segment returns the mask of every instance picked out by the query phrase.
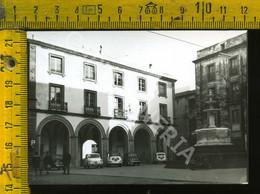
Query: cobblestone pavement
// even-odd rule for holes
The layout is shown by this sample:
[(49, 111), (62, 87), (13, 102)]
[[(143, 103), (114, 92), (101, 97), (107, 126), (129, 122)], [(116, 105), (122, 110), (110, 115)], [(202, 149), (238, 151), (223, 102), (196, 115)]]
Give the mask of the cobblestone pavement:
[(50, 174), (48, 176), (45, 172), (41, 175), (35, 176), (31, 171), (29, 174), (29, 184), (85, 184), (151, 184), (189, 184), (187, 183), (195, 184), (199, 184), (203, 183), (208, 184), (214, 183), (221, 184), (233, 184), (235, 183), (240, 184), (246, 181), (246, 168), (228, 169), (202, 169), (198, 170), (182, 169), (176, 169), (164, 168), (164, 165), (141, 165), (139, 166), (111, 167), (99, 169), (101, 168), (96, 169), (72, 168), (70, 175), (66, 175), (62, 174), (62, 171), (50, 171)]

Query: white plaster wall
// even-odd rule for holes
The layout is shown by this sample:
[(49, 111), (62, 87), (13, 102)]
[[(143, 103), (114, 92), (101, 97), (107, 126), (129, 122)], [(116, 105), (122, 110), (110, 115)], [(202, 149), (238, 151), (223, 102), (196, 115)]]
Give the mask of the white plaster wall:
[[(159, 103), (164, 103), (168, 105), (168, 116), (173, 118), (172, 93), (172, 84), (168, 82), (167, 85), (167, 98), (158, 96), (158, 78), (140, 73), (124, 69), (107, 64), (86, 59), (85, 58), (50, 49), (44, 48), (40, 46), (36, 46), (36, 87), (37, 109), (41, 109), (48, 110), (49, 90), (49, 83), (53, 83), (63, 85), (65, 86), (65, 102), (68, 102), (68, 112), (84, 114), (84, 89), (87, 89), (97, 91), (97, 106), (101, 108), (101, 116), (108, 116), (113, 117), (114, 103), (114, 95), (122, 96), (124, 99), (124, 106), (128, 113), (128, 119), (133, 120), (137, 120), (139, 111), (139, 100), (147, 101), (148, 105), (148, 114), (151, 114), (153, 122), (159, 122)], [(65, 76), (53, 74), (49, 74), (49, 53), (60, 55), (64, 57), (65, 63)], [(87, 81), (83, 81), (83, 62), (89, 62), (96, 65), (97, 69), (97, 82)], [(124, 72), (124, 86), (122, 87), (113, 86), (113, 70), (118, 70)], [(147, 91), (143, 92), (138, 91), (138, 77), (142, 77), (146, 79)], [(73, 123), (77, 123), (76, 119)], [(160, 80), (162, 82), (166, 82), (161, 80)]]

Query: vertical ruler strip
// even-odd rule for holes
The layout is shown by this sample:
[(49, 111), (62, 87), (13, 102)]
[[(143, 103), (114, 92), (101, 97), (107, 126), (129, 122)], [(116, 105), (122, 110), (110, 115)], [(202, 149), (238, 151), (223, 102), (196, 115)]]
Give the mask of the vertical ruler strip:
[(27, 154), (28, 150), (27, 141), (27, 41), (26, 32), (18, 30), (7, 30), (3, 31), (0, 31), (0, 53), (1, 57), (0, 76), (0, 106), (1, 118), (0, 128), (2, 137), (0, 146), (1, 154), (0, 163), (1, 167), (0, 184), (0, 193), (29, 193), (28, 180), (28, 158)]

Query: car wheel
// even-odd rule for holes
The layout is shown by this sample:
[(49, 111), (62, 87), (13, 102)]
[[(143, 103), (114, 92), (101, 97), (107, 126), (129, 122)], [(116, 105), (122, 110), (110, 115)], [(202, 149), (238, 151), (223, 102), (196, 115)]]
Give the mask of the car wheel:
[(141, 163), (137, 163), (137, 166), (141, 165), (139, 164)]
[(103, 168), (102, 164), (100, 167), (101, 168)]
[(86, 165), (84, 165), (85, 170), (86, 169)]

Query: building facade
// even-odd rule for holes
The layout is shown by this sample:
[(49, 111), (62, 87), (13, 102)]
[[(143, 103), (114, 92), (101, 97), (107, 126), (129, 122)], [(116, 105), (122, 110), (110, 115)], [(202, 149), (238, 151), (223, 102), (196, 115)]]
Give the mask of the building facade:
[(118, 63), (96, 56), (91, 56), (84, 53), (35, 40), (28, 40), (29, 64), (29, 107), (28, 120), (29, 158), (36, 151), (43, 155), (48, 151), (53, 155), (58, 154), (62, 155), (65, 150), (72, 154), (72, 166), (81, 166), (85, 151), (84, 144), (90, 140), (95, 142), (95, 151), (99, 153), (105, 162), (108, 153), (119, 153), (122, 155), (127, 152), (135, 152), (139, 155), (141, 162), (148, 163), (153, 162), (156, 151), (163, 151), (170, 155), (164, 140), (159, 138), (166, 127), (172, 125), (174, 116), (175, 80), (169, 77), (138, 69)]
[(194, 138), (192, 135), (197, 128), (196, 125), (196, 92), (197, 91), (193, 90), (191, 91), (187, 91), (179, 93), (176, 93), (175, 97), (176, 119), (176, 129), (178, 130), (178, 134), (182, 135), (187, 141), (188, 139), (188, 144), (186, 144), (186, 146), (190, 146), (194, 144), (193, 139)]
[(209, 98), (209, 93), (213, 93), (215, 104), (215, 108), (219, 110), (215, 116), (215, 122), (217, 127), (227, 127), (231, 129), (231, 133), (232, 143), (239, 148), (243, 150), (246, 149), (247, 129), (247, 60), (247, 34), (243, 34), (238, 36), (203, 49), (197, 52), (197, 58), (194, 62), (196, 71), (196, 112), (197, 122), (196, 124), (198, 129), (202, 128), (206, 128), (209, 126), (207, 114), (204, 110), (208, 109), (208, 104), (206, 102)]

